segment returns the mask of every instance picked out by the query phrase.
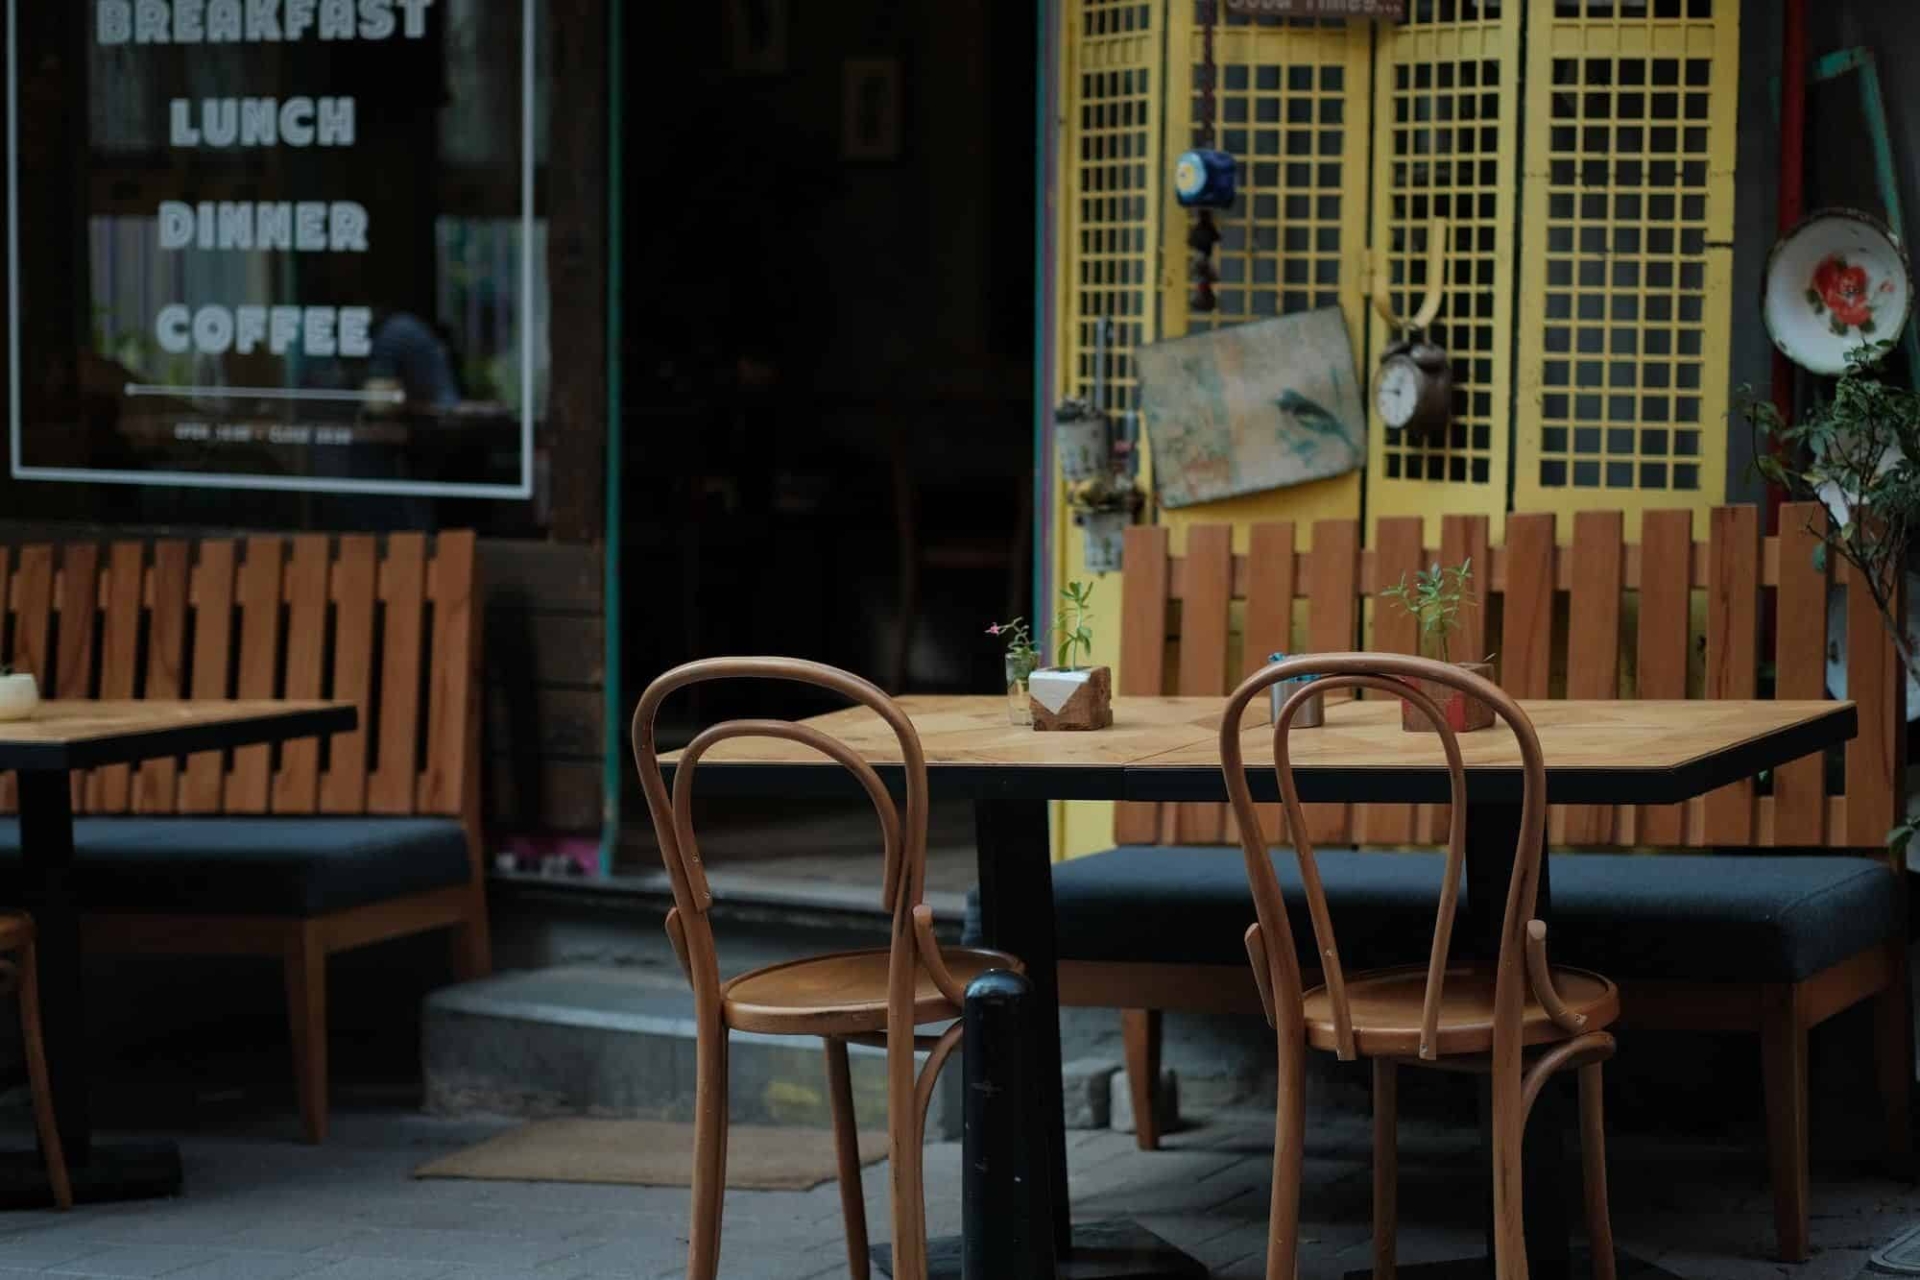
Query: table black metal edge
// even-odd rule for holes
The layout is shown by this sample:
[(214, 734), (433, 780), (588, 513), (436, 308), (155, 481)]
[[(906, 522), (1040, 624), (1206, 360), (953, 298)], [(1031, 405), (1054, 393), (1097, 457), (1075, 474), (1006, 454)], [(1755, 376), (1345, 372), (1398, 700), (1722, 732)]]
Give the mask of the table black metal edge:
[(0, 770), (43, 772), (70, 771), (208, 751), (259, 745), (296, 738), (329, 736), (355, 729), (358, 719), (357, 707), (348, 704), (290, 710), (272, 710), (217, 720), (107, 733), (64, 741), (0, 743)]

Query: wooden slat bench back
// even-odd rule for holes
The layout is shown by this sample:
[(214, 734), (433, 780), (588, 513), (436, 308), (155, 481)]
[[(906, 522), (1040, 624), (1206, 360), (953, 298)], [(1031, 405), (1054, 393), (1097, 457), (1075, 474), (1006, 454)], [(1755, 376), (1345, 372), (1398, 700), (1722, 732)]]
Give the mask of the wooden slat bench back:
[[(1359, 520), (1316, 521), (1306, 552), (1289, 521), (1251, 527), (1244, 554), (1233, 552), (1228, 525), (1190, 526), (1183, 555), (1173, 556), (1165, 527), (1137, 526), (1127, 534), (1119, 686), (1122, 694), (1221, 694), (1275, 651), (1418, 650), (1417, 630), (1396, 607), (1376, 607), (1377, 593), (1427, 564), (1473, 558), (1479, 605), (1467, 609), (1452, 650), (1456, 659), (1494, 654), (1501, 685), (1519, 698), (1752, 698), (1761, 688), (1763, 627), (1771, 623), (1774, 697), (1823, 698), (1829, 653), (1844, 651), (1848, 696), (1859, 706), (1860, 734), (1845, 748), (1844, 782), (1830, 793), (1822, 759), (1812, 756), (1775, 771), (1769, 795), (1748, 782), (1675, 806), (1556, 806), (1552, 841), (1573, 847), (1881, 847), (1902, 803), (1903, 686), (1893, 645), (1852, 567), (1815, 556), (1818, 504), (1782, 508), (1779, 536), (1762, 538), (1753, 506), (1718, 507), (1699, 523), (1685, 510), (1647, 513), (1639, 543), (1626, 542), (1620, 512), (1574, 514), (1565, 543), (1553, 514), (1514, 514), (1497, 546), (1484, 516), (1446, 516), (1438, 546), (1425, 545), (1419, 517), (1381, 519), (1364, 548)], [(1308, 806), (1310, 832), (1317, 842), (1398, 845), (1435, 842), (1444, 828), (1442, 806)], [(1114, 832), (1118, 843), (1221, 843), (1234, 837), (1221, 806), (1132, 804), (1118, 806)], [(1828, 597), (1835, 588), (1844, 596), (1845, 635), (1828, 635)], [(1270, 840), (1280, 832), (1276, 807), (1262, 814)]]
[[(97, 814), (435, 815), (463, 819), (477, 852), (479, 737), (479, 614), (475, 593), (476, 536), (462, 531), (436, 534), (254, 536), (238, 539), (78, 542), (0, 547), (0, 595), (5, 605), (4, 653), (14, 669), (35, 673), (45, 693), (62, 698), (318, 698), (354, 702), (360, 711), (358, 728), (332, 737), (100, 769), (74, 779), (76, 811)], [(14, 779), (0, 781), (0, 804), (14, 805)]]

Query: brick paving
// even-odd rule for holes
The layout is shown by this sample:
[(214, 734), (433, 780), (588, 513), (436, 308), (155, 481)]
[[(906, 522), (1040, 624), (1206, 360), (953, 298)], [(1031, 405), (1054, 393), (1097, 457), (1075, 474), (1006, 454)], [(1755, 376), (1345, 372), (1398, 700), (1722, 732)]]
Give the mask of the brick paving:
[[(171, 1277), (175, 1280), (625, 1280), (678, 1276), (683, 1261), (686, 1194), (680, 1189), (413, 1180), (409, 1171), (426, 1160), (497, 1133), (506, 1122), (433, 1119), (402, 1110), (337, 1113), (329, 1144), (313, 1149), (290, 1141), (284, 1116), (183, 1135), (187, 1194), (167, 1201), (0, 1215), (0, 1276)], [(1812, 1261), (1788, 1267), (1769, 1259), (1770, 1202), (1761, 1155), (1750, 1142), (1615, 1134), (1610, 1154), (1616, 1230), (1622, 1248), (1686, 1277), (1851, 1280), (1865, 1269), (1867, 1252), (1920, 1216), (1920, 1189), (1886, 1176), (1865, 1156), (1829, 1155), (1816, 1166)], [(1131, 1216), (1202, 1260), (1222, 1280), (1261, 1275), (1271, 1120), (1259, 1113), (1229, 1113), (1170, 1136), (1162, 1153), (1140, 1154), (1126, 1135), (1097, 1130), (1070, 1135), (1069, 1157), (1076, 1217)], [(1410, 1263), (1473, 1251), (1481, 1183), (1471, 1130), (1416, 1117), (1402, 1125), (1401, 1258)], [(726, 1277), (798, 1280), (845, 1275), (836, 1192), (831, 1183), (807, 1192), (730, 1193), (721, 1267)], [(1302, 1275), (1312, 1280), (1368, 1265), (1369, 1141), (1365, 1117), (1336, 1113), (1315, 1118), (1309, 1132)], [(958, 1144), (929, 1147), (929, 1225), (936, 1236), (958, 1229)], [(870, 1219), (884, 1233), (886, 1181), (884, 1164), (865, 1173)]]

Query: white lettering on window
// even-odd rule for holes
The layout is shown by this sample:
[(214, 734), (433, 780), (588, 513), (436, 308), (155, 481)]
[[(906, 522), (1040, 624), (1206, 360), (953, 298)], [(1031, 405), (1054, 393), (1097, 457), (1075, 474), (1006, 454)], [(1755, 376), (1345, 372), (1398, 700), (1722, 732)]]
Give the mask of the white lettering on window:
[(185, 305), (174, 304), (162, 308), (156, 319), (156, 340), (163, 351), (172, 354), (186, 354), (191, 348), (189, 328), (189, 310)]

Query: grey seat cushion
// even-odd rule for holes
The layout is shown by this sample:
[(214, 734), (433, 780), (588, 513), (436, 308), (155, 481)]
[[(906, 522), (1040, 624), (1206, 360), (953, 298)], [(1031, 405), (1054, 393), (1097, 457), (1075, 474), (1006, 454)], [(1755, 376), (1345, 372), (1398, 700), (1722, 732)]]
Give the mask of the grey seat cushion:
[(1594, 968), (1614, 978), (1704, 982), (1799, 981), (1897, 936), (1909, 910), (1906, 880), (1874, 859), (1839, 855), (1695, 854), (1638, 855), (1565, 853), (1551, 858), (1552, 923), (1548, 951), (1557, 961)]
[[(83, 817), (75, 820), (76, 873), (83, 909), (178, 914), (255, 915), (304, 918), (426, 890), (466, 883), (470, 872), (464, 829), (454, 819), (365, 817)], [(22, 874), (19, 823), (11, 819), (0, 823), (0, 895), (19, 903)]]
[[(1550, 865), (1552, 902), (1549, 952), (1556, 962), (1593, 968), (1614, 978), (1709, 982), (1800, 980), (1896, 936), (1907, 909), (1906, 885), (1876, 860), (1835, 855), (1554, 853)], [(1236, 846), (1125, 846), (1060, 864), (1054, 874), (1059, 956), (1071, 960), (1245, 964), (1242, 934), (1254, 917), (1241, 856)], [(1441, 871), (1439, 854), (1322, 850), (1317, 857), (1344, 963), (1350, 968), (1417, 961), (1430, 943)], [(1294, 855), (1281, 850), (1274, 856), (1297, 948), (1312, 948), (1312, 937)], [(969, 897), (968, 936), (978, 937), (977, 897)]]
[[(1077, 960), (1246, 965), (1243, 935), (1255, 917), (1242, 857), (1237, 846), (1124, 846), (1055, 865), (1054, 884), (1059, 958)], [(1317, 850), (1316, 860), (1345, 966), (1370, 967), (1424, 960), (1434, 927), (1443, 863), (1427, 853), (1361, 853), (1351, 850)], [(1296, 858), (1289, 849), (1272, 855), (1296, 945), (1306, 965), (1315, 947)], [(968, 899), (968, 938), (979, 938), (977, 889)]]

